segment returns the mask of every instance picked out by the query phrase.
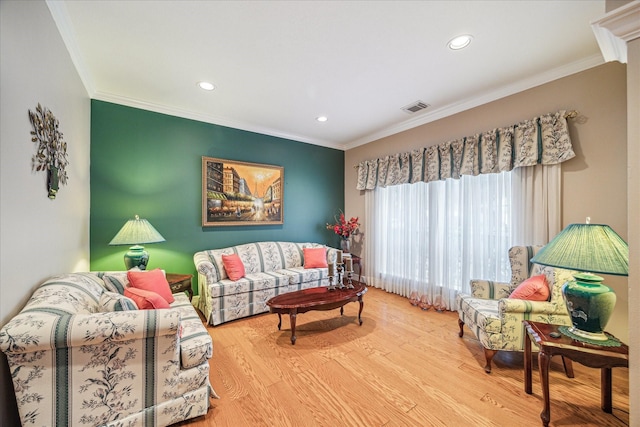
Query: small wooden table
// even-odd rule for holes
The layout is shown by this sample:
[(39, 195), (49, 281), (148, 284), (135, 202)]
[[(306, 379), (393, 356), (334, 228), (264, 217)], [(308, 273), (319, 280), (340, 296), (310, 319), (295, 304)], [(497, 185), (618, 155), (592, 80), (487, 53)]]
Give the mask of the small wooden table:
[(559, 333), (558, 325), (554, 325), (524, 320), (523, 323), (529, 339), (525, 339), (524, 370), (525, 393), (532, 394), (532, 383), (531, 379), (532, 371), (532, 340), (539, 346), (538, 362), (544, 402), (544, 408), (540, 416), (545, 427), (550, 423), (549, 373), (549, 368), (552, 356), (561, 355), (588, 367), (601, 368), (601, 407), (604, 412), (612, 413), (612, 375), (611, 368), (616, 367), (628, 367), (628, 346), (624, 344), (614, 347), (595, 345), (575, 340), (562, 334), (556, 338), (552, 337), (551, 333)]
[(352, 263), (355, 268), (356, 264), (358, 267), (358, 274), (359, 272), (358, 282), (361, 282), (361, 278), (363, 271), (361, 258), (358, 256), (354, 254), (350, 254), (350, 255), (352, 259)]
[(361, 314), (363, 310), (363, 296), (368, 289), (359, 282), (354, 284), (354, 289), (338, 289), (330, 291), (326, 286), (301, 290), (283, 294), (273, 297), (265, 303), (270, 307), (271, 313), (277, 313), (279, 319), (278, 330), (281, 330), (282, 321), (281, 314), (289, 314), (291, 327), (291, 343), (295, 346), (296, 338), (296, 320), (297, 314), (313, 310), (331, 310), (336, 308), (340, 308), (340, 314), (343, 315), (343, 306), (350, 302), (359, 302), (358, 322), (362, 326)]
[(172, 293), (177, 293), (187, 291), (190, 301), (192, 300), (193, 294), (192, 283), (192, 279), (193, 275), (189, 274), (183, 274), (167, 273), (166, 278), (169, 284)]

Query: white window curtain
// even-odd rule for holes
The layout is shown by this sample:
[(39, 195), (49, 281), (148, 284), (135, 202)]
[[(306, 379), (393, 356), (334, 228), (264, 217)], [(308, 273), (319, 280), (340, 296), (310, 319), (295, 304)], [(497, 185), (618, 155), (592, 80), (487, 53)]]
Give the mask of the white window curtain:
[(380, 187), (365, 193), (365, 222), (367, 226), (364, 256), (368, 284), (407, 297), (414, 291), (422, 296), (427, 304), (443, 310), (455, 309), (455, 297), (458, 292), (469, 292), (469, 280), (474, 279), (510, 281), (508, 249), (515, 244), (543, 244), (560, 231), (560, 164), (555, 165), (520, 168), (507, 172), (467, 176), (455, 179)]

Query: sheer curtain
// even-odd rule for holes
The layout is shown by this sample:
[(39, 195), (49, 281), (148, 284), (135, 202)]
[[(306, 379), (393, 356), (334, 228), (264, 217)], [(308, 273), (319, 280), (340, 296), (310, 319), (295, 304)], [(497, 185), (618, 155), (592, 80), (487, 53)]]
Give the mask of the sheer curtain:
[(368, 267), (367, 284), (407, 297), (413, 290), (424, 297), (426, 303), (440, 309), (454, 310), (456, 293), (469, 291), (469, 281), (473, 278), (502, 281), (511, 279), (507, 251), (514, 244), (544, 244), (560, 230), (560, 165), (546, 166), (539, 165), (501, 173), (466, 176), (456, 179), (381, 187), (365, 193), (365, 220), (367, 225), (364, 260)]

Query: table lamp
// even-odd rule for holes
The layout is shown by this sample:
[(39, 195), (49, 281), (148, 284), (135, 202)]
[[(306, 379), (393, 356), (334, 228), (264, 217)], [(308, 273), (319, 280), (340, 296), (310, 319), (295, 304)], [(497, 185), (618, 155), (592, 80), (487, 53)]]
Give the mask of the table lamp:
[(144, 250), (143, 244), (164, 242), (165, 240), (161, 234), (145, 219), (140, 219), (138, 215), (135, 215), (135, 219), (129, 219), (111, 241), (108, 245), (132, 245), (124, 256), (124, 260), (127, 270), (137, 266), (142, 270), (145, 270), (149, 260), (149, 256), (148, 252)]
[(597, 344), (609, 339), (603, 332), (615, 306), (616, 296), (612, 289), (602, 283), (604, 279), (594, 273), (628, 276), (628, 245), (616, 232), (607, 225), (597, 224), (590, 224), (587, 217), (587, 224), (572, 224), (567, 227), (533, 257), (530, 262), (542, 265), (578, 271), (573, 276), (575, 280), (564, 284), (562, 290), (564, 299), (571, 316), (573, 327), (561, 327), (560, 332), (574, 339)]

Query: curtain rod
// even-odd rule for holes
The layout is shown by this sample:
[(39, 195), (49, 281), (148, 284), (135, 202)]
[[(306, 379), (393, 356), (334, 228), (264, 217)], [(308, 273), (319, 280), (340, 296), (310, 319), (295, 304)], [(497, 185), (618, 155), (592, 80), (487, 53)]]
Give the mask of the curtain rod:
[[(566, 113), (565, 112), (564, 118), (569, 119), (574, 119), (580, 114), (579, 111), (575, 110), (571, 110)], [(356, 169), (360, 166), (357, 164), (352, 166), (354, 167), (352, 168)]]

